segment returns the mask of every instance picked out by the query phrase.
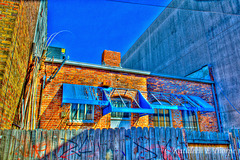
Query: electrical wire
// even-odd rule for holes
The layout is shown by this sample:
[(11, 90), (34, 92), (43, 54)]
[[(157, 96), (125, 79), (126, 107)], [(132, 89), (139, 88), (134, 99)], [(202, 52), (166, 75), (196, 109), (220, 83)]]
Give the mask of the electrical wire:
[(227, 100), (229, 103), (234, 109), (238, 114), (240, 114), (240, 110), (239, 112), (237, 109), (231, 102), (225, 94), (224, 92), (218, 83), (215, 81), (215, 84), (220, 88), (221, 92)]
[[(213, 74), (213, 72), (214, 71), (210, 70), (211, 74), (213, 77), (215, 84), (219, 87), (221, 92), (227, 100), (229, 103), (239, 115), (240, 113), (234, 105), (233, 105), (225, 94), (223, 90), (219, 84), (217, 83), (215, 78)], [(219, 112), (222, 113), (224, 112)]]
[(181, 10), (189, 11), (200, 12), (211, 13), (220, 14), (231, 15), (236, 16), (240, 16), (240, 14), (231, 13), (221, 12), (207, 11), (201, 10), (191, 9), (181, 8), (168, 6), (160, 5), (149, 4), (145, 4), (134, 2), (121, 1), (117, 0), (105, 0), (108, 1), (122, 3), (134, 4), (141, 5), (150, 6), (164, 8), (176, 9)]

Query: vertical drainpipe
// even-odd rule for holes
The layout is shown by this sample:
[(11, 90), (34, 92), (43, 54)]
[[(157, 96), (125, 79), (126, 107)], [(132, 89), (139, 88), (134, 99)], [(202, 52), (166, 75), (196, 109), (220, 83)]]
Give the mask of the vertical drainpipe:
[(212, 81), (214, 81), (214, 84), (212, 84), (212, 91), (214, 100), (214, 104), (217, 117), (218, 126), (219, 132), (224, 132), (222, 131), (222, 127), (221, 123), (222, 121), (220, 110), (220, 108), (218, 104), (219, 104), (216, 96), (216, 91), (215, 82), (215, 78), (213, 74), (213, 66), (210, 64), (208, 64), (209, 74)]
[(219, 132), (222, 132), (221, 119), (222, 121), (221, 117), (221, 113), (218, 112), (218, 108), (219, 108), (216, 97), (214, 84), (212, 84), (212, 89), (214, 101), (215, 109), (217, 116), (217, 120), (218, 124)]

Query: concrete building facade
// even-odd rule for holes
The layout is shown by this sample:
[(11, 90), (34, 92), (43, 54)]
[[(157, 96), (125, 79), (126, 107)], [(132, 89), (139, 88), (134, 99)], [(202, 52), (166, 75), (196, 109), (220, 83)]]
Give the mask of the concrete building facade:
[(238, 80), (240, 76), (240, 53), (239, 55), (240, 29), (239, 17), (240, 11), (240, 0), (220, 1), (183, 0), (173, 0), (169, 5), (158, 17), (127, 52), (122, 59), (122, 66), (126, 68), (137, 69), (159, 73), (180, 76), (185, 76), (190, 75), (196, 71), (207, 65), (212, 67), (211, 75), (215, 82), (216, 91), (219, 104), (219, 117), (221, 117), (222, 126), (225, 131), (233, 127), (240, 128), (239, 118), (240, 108), (240, 100), (239, 96), (240, 92), (240, 84)]

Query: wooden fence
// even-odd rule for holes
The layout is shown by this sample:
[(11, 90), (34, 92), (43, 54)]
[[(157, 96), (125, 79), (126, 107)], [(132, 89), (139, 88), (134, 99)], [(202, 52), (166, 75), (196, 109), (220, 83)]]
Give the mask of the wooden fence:
[(193, 132), (172, 128), (133, 128), (126, 130), (122, 128), (113, 129), (67, 130), (42, 130), (40, 129), (31, 131), (21, 130), (0, 130), (0, 160), (23, 159), (69, 159), (87, 160), (104, 159), (124, 160), (137, 159), (153, 160), (162, 159), (166, 160), (205, 159), (233, 159), (239, 160), (239, 147), (240, 143), (239, 138), (239, 130), (233, 130), (227, 133), (205, 132)]

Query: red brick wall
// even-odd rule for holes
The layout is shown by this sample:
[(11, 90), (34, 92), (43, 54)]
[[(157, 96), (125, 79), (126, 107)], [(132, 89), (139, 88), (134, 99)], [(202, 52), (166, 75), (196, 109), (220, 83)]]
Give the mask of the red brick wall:
[[(95, 113), (94, 118), (94, 123), (69, 123), (69, 115), (70, 105), (66, 104), (61, 107), (62, 95), (62, 84), (64, 83), (95, 86), (101, 86), (103, 81), (110, 80), (111, 84), (111, 87), (122, 88), (137, 89), (141, 91), (161, 91), (167, 93), (194, 95), (201, 97), (209, 103), (213, 105), (213, 99), (211, 89), (211, 85), (201, 83), (170, 79), (155, 77), (151, 77), (127, 73), (116, 72), (76, 66), (64, 65), (55, 78), (49, 83), (48, 83), (43, 91), (43, 96), (41, 108), (41, 119), (40, 128), (47, 129), (72, 129), (103, 128), (109, 128), (111, 116), (110, 114), (103, 116), (100, 106), (96, 106), (94, 110)], [(217, 131), (217, 121), (214, 113), (205, 113), (199, 112), (200, 131)], [(153, 127), (152, 116), (147, 116), (141, 117), (137, 114), (131, 114), (131, 126)], [(182, 127), (181, 112), (179, 111), (172, 111), (173, 127)], [(47, 77), (51, 76), (51, 72), (61, 65), (59, 64), (54, 64), (46, 63), (46, 65), (39, 77), (41, 80), (46, 68)], [(60, 117), (62, 110), (69, 114), (64, 118)], [(38, 103), (39, 105), (40, 90), (41, 84), (39, 84)], [(136, 108), (136, 105), (132, 100), (132, 106)], [(128, 92), (125, 96), (132, 98)], [(131, 92), (132, 96), (137, 93)], [(142, 94), (146, 97), (147, 97), (147, 94)]]
[(113, 51), (105, 50), (104, 49), (102, 56), (102, 63), (106, 65), (107, 66), (111, 66), (120, 67), (121, 59), (121, 54), (122, 53)]
[(28, 65), (29, 57), (31, 53), (31, 48), (35, 31), (35, 26), (36, 26), (38, 10), (40, 1), (25, 1), (17, 2), (7, 1), (3, 1), (0, 4), (0, 62), (0, 127), (10, 129), (12, 125), (14, 116), (16, 112), (24, 82)]
[[(110, 128), (110, 114), (102, 116), (102, 112), (100, 107), (96, 106), (94, 110), (95, 114), (94, 119), (94, 124), (88, 123), (81, 124), (79, 123), (69, 123), (69, 115), (70, 105), (66, 104), (61, 107), (62, 95), (62, 84), (65, 83), (83, 85), (97, 86), (101, 86), (104, 81), (109, 80), (111, 81), (111, 87), (122, 88), (137, 89), (143, 91), (147, 91), (146, 77), (138, 76), (131, 74), (121, 73), (103, 70), (94, 69), (74, 66), (64, 65), (55, 78), (51, 82), (47, 84), (45, 89), (43, 91), (43, 96), (41, 108), (41, 120), (40, 127), (46, 129), (71, 129), (88, 128), (92, 127), (97, 128)], [(61, 65), (59, 64), (54, 64), (53, 67), (50, 63), (46, 63), (46, 67), (47, 77), (51, 76), (51, 72)], [(149, 116), (145, 116), (138, 120), (138, 124), (134, 125), (139, 127), (139, 125), (148, 127), (148, 120), (146, 120)], [(63, 110), (69, 114), (63, 120), (60, 115)], [(41, 85), (39, 82), (38, 97), (38, 101), (37, 103), (39, 108), (40, 89)], [(45, 69), (44, 67), (39, 78), (42, 79)], [(131, 97), (128, 92), (125, 96)]]
[[(179, 80), (170, 79), (155, 77), (149, 77), (147, 81), (147, 87), (148, 91), (159, 92), (187, 95), (191, 95), (200, 97), (211, 105), (214, 106), (214, 101), (212, 91), (211, 84), (202, 83)], [(218, 131), (217, 119), (216, 116), (215, 112), (198, 112), (198, 116), (199, 124), (200, 131)], [(177, 127), (179, 128), (183, 127), (181, 111), (173, 110), (172, 109), (172, 113), (173, 127)], [(150, 117), (150, 122), (152, 119), (152, 117)]]

